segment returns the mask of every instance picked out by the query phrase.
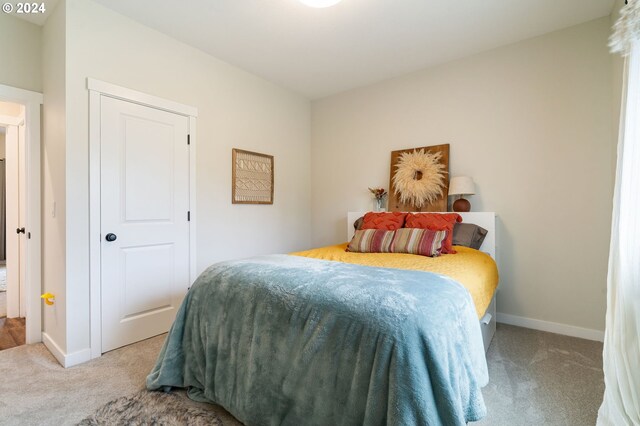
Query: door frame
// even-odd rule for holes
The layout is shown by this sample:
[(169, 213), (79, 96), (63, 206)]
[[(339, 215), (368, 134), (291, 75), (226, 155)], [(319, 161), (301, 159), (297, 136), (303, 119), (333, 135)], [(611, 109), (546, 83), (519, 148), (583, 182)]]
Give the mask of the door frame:
[(42, 265), (41, 204), (41, 106), (43, 102), (43, 94), (0, 84), (0, 100), (20, 104), (24, 107), (25, 132), (26, 194), (26, 220), (25, 227), (29, 237), (25, 239), (26, 243), (26, 264), (25, 283), (26, 311), (25, 340), (27, 344), (42, 342), (42, 303), (40, 297), (42, 289)]
[(189, 280), (191, 284), (195, 280), (197, 271), (196, 262), (196, 146), (197, 134), (196, 130), (197, 108), (91, 78), (87, 78), (87, 87), (89, 91), (89, 234), (90, 278), (90, 333), (91, 359), (102, 356), (101, 290), (101, 171), (100, 167), (101, 161), (100, 153), (101, 137), (100, 131), (101, 119), (101, 97), (105, 96), (169, 112), (188, 117), (190, 141), (189, 152), (189, 209), (191, 213), (189, 225)]

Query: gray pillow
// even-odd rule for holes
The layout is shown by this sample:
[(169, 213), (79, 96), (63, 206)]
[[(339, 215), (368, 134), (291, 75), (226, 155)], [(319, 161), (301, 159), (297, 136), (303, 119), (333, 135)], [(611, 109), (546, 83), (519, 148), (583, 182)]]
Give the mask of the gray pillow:
[(455, 223), (453, 231), (453, 245), (464, 246), (479, 250), (488, 231), (478, 225), (465, 223)]
[(361, 229), (364, 221), (364, 217), (360, 217), (354, 222), (353, 226), (356, 231)]

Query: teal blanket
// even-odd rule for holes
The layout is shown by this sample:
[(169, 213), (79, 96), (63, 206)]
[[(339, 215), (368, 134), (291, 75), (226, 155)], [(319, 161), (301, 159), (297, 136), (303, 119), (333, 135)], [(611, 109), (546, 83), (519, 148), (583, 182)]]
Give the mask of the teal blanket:
[(202, 273), (185, 298), (153, 370), (146, 380), (149, 390), (186, 387), (193, 399), (218, 403), (246, 425), (459, 425), (482, 418), (487, 413), (480, 390), (489, 380), (479, 324), (471, 297), (465, 288), (450, 278), (432, 273), (362, 266), (284, 255), (273, 255), (215, 264)]

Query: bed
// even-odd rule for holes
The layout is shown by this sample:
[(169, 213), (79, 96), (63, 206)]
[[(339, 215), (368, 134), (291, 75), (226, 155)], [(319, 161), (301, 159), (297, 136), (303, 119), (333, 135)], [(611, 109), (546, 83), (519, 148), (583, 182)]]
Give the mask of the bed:
[(181, 306), (154, 368), (147, 380), (147, 389), (188, 388), (191, 399), (218, 403), (246, 425), (459, 425), (482, 418), (486, 412), (481, 392), (488, 379), (482, 334), (478, 325), (479, 312), (469, 291), (452, 277), (416, 270), (364, 265), (324, 259), (298, 253), (294, 255), (272, 255), (218, 263), (207, 269), (195, 282)]
[[(446, 256), (434, 259), (419, 259), (424, 266), (418, 266), (417, 270), (425, 270), (450, 276), (463, 284), (469, 290), (473, 297), (480, 324), (485, 352), (487, 352), (496, 330), (496, 295), (499, 278), (496, 219), (496, 212), (460, 212), (463, 222), (475, 224), (482, 227), (488, 231), (479, 251), (474, 250), (463, 247), (455, 247), (465, 256)], [(353, 223), (367, 212), (361, 211), (354, 211), (347, 214), (346, 241), (350, 241), (354, 234)], [(404, 261), (394, 262), (389, 266), (404, 269), (415, 269), (415, 256), (402, 256)], [(340, 261), (348, 261), (349, 256), (345, 253)], [(468, 262), (468, 254), (472, 254), (474, 259)], [(473, 276), (478, 273), (478, 267), (483, 277)], [(373, 262), (366, 262), (363, 264), (370, 264)], [(487, 256), (493, 260), (487, 260)]]

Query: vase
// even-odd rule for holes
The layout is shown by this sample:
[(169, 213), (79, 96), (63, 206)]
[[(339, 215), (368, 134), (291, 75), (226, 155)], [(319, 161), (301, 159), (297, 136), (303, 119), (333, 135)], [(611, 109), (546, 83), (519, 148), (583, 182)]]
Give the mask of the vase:
[(373, 206), (375, 212), (382, 212), (386, 211), (384, 200), (383, 198), (374, 198)]

